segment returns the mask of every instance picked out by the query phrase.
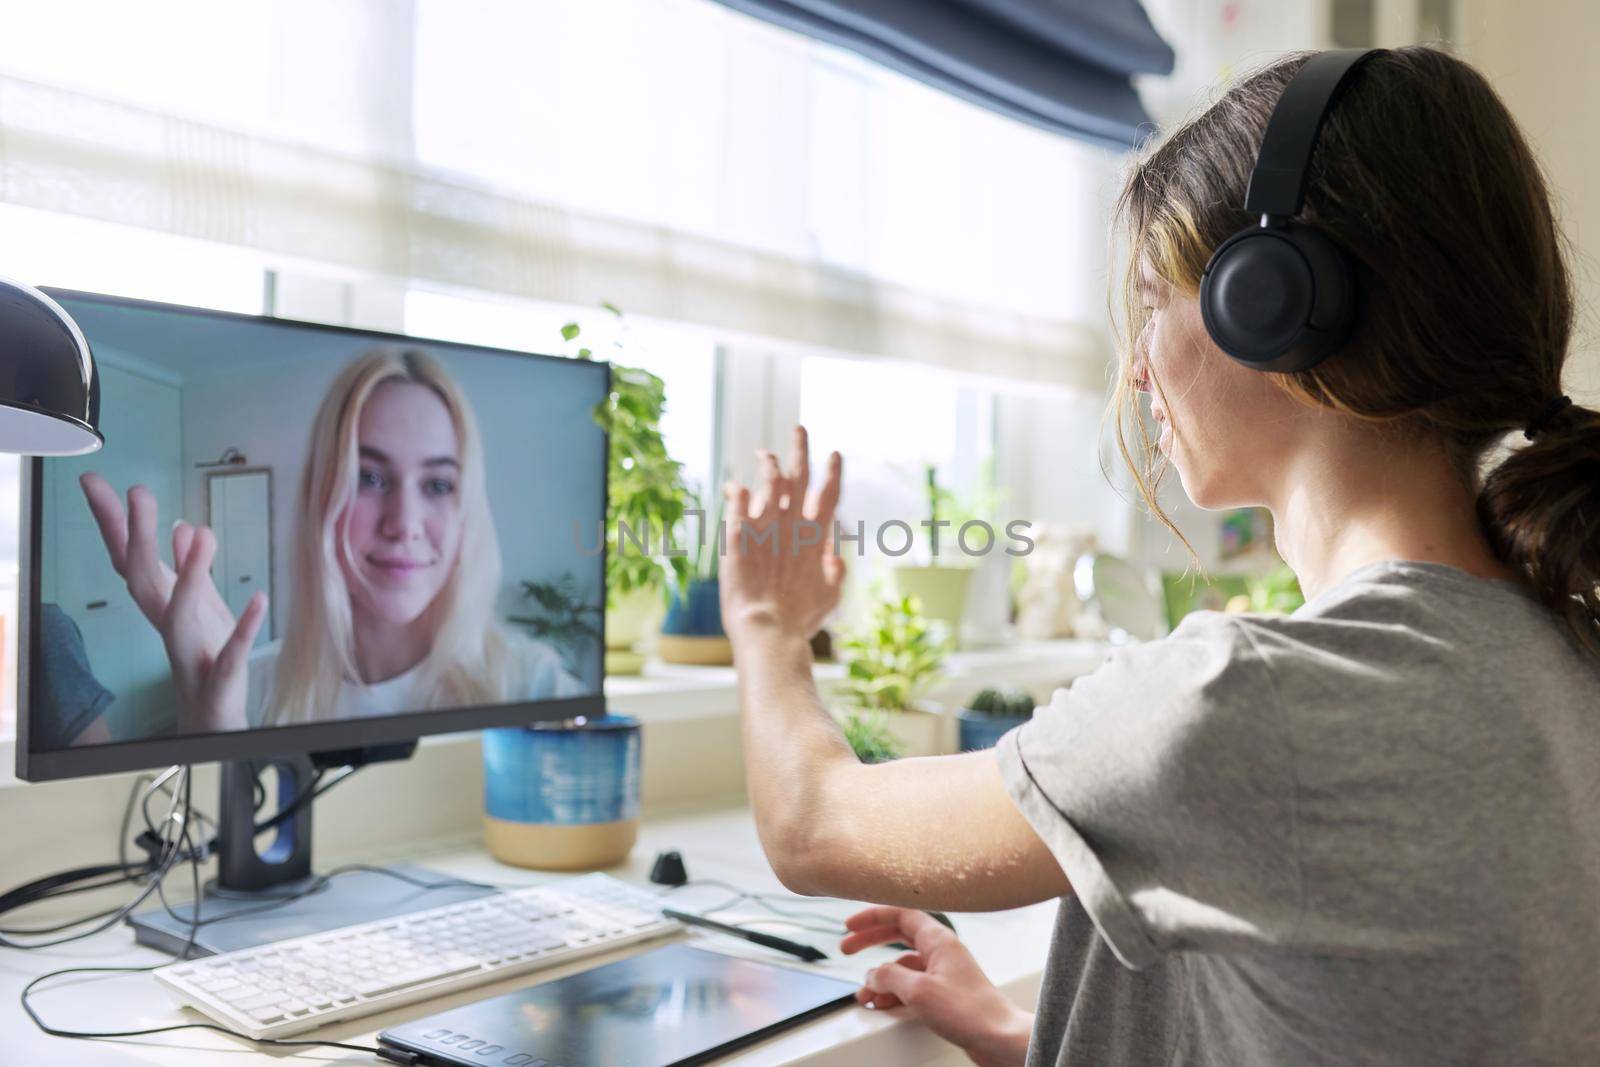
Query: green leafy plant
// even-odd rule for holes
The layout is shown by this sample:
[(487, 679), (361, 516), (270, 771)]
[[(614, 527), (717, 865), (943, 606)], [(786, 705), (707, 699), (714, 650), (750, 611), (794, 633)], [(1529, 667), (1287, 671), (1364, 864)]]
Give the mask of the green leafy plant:
[(886, 712), (863, 709), (855, 709), (845, 714), (841, 723), (842, 732), (859, 760), (865, 763), (887, 762), (903, 755), (905, 746), (890, 731)]
[(522, 581), (523, 601), (532, 612), (508, 616), (509, 622), (522, 626), (534, 637), (552, 645), (570, 661), (580, 656), (589, 642), (601, 640), (601, 605), (588, 602), (581, 592), (575, 577), (570, 571), (553, 581)]
[(878, 602), (866, 626), (846, 636), (840, 643), (847, 662), (847, 674), (840, 694), (852, 706), (885, 711), (909, 711), (919, 697), (938, 680), (948, 651), (947, 641), (936, 633), (929, 620), (923, 616), (917, 598), (909, 596)]
[[(940, 531), (939, 542), (941, 546), (954, 546), (962, 525), (972, 521), (980, 521), (994, 525), (1005, 495), (997, 485), (995, 461), (992, 455), (985, 459), (978, 470), (976, 481), (965, 494), (940, 483), (936, 464), (924, 464), (922, 477), (928, 521), (935, 524), (943, 522), (948, 525), (931, 527)], [(941, 547), (941, 555), (949, 555), (952, 549)]]
[(1013, 686), (983, 688), (968, 702), (969, 709), (991, 715), (1022, 718), (1031, 717), (1036, 705), (1033, 696), (1027, 690)]
[(1248, 611), (1290, 614), (1305, 602), (1297, 577), (1285, 563), (1264, 575), (1250, 577), (1246, 581), (1246, 594), (1249, 599)]
[[(606, 561), (607, 597), (613, 604), (622, 596), (636, 590), (664, 590), (669, 579), (681, 585), (689, 576), (689, 562), (684, 556), (661, 556), (658, 550), (662, 534), (682, 522), (688, 491), (680, 463), (670, 457), (659, 427), (666, 403), (664, 384), (657, 375), (619, 362), (625, 352), (622, 338), (613, 343), (617, 357), (612, 360), (611, 392), (594, 410), (595, 420), (609, 435), (606, 535), (610, 541)], [(578, 341), (582, 331), (577, 323), (569, 323), (561, 328), (563, 341)], [(622, 311), (608, 303), (601, 306), (621, 321)], [(579, 347), (577, 358), (593, 359), (591, 348)], [(624, 528), (633, 532), (638, 542), (623, 533)]]

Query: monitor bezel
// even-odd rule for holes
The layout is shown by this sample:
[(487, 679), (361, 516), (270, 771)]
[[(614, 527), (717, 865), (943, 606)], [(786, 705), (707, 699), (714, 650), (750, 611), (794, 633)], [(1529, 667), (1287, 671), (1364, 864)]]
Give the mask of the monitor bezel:
[[(31, 677), (38, 671), (41, 642), (34, 621), (39, 612), (41, 587), (38, 567), (42, 538), (42, 512), (34, 503), (42, 495), (43, 459), (33, 456), (20, 482), (19, 570), (26, 590), (19, 595), (16, 772), (19, 779), (35, 782), (118, 773), (183, 764), (258, 759), (403, 742), (423, 737), (603, 715), (605, 710), (603, 654), (600, 673), (601, 693), (542, 701), (473, 706), (307, 724), (108, 743), (44, 751), (31, 750)], [(594, 367), (605, 376), (605, 394), (610, 393), (611, 365), (605, 361), (587, 360), (266, 315), (255, 315), (49, 287), (42, 289), (53, 298), (172, 312), (241, 323), (297, 327), (370, 339), (378, 343), (405, 344)], [(609, 436), (602, 426), (602, 502), (609, 499)], [(609, 540), (602, 535), (599, 562), (603, 585)], [(600, 629), (604, 634), (606, 605), (602, 597)]]

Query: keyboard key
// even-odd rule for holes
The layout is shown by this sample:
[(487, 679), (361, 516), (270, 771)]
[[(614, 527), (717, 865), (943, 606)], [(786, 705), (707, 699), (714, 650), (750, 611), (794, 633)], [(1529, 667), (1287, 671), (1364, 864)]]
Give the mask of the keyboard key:
[(284, 999), (279, 993), (262, 993), (252, 997), (237, 1001), (230, 1002), (235, 1009), (253, 1014), (257, 1009), (265, 1008), (274, 1006)]
[(370, 998), (380, 996), (386, 993), (432, 981), (456, 976), (480, 969), (480, 965), (475, 960), (446, 970), (432, 967), (401, 973), (367, 982), (355, 988), (355, 992), (362, 996)]
[(191, 980), (196, 987), (216, 995), (221, 995), (231, 991), (245, 988), (243, 984), (236, 979), (214, 979), (204, 976), (197, 976)]

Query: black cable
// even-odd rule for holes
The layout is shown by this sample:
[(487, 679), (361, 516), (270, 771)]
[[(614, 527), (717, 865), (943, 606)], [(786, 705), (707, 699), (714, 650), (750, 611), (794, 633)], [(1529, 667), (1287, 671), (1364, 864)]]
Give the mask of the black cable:
[[(331, 1047), (380, 1055), (378, 1047), (322, 1040), (265, 1039), (255, 1038), (215, 1023), (187, 1023), (125, 1031), (81, 1032), (58, 1029), (45, 1023), (29, 1002), (28, 997), (38, 985), (49, 979), (72, 974), (95, 973), (146, 973), (168, 965), (164, 963), (139, 967), (76, 967), (57, 970), (35, 978), (24, 986), (19, 998), (23, 1010), (42, 1032), (60, 1038), (90, 1040), (146, 1036), (188, 1029), (206, 1029), (251, 1043), (279, 1047)], [(200, 882), (199, 869), (201, 852), (192, 837), (191, 768), (183, 768), (181, 791), (184, 813), (179, 836), (173, 843), (160, 873), (163, 877), (172, 865), (172, 857), (182, 854), (189, 858), (194, 895), (187, 939), (177, 958), (187, 959), (193, 948), (202, 922), (199, 918)], [(156, 877), (154, 886), (168, 912), (178, 918), (167, 903), (161, 888), (161, 877)]]
[(785, 919), (810, 920), (828, 924), (835, 927), (825, 932), (814, 927), (803, 927), (818, 932), (847, 933), (848, 929), (837, 917), (814, 911), (782, 908), (772, 902), (770, 898), (793, 899), (787, 894), (767, 893), (745, 890), (726, 882), (715, 879), (694, 879), (677, 886), (669, 887), (668, 892), (694, 887), (709, 887), (721, 889), (733, 894), (733, 898), (715, 907), (699, 909), (702, 913), (708, 915), (727, 910), (747, 900)]
[[(84, 939), (111, 927), (135, 909), (154, 892), (169, 915), (190, 928), (178, 958), (189, 958), (201, 926), (288, 905), (325, 888), (333, 876), (361, 870), (397, 879), (426, 890), (454, 887), (500, 889), (505, 887), (462, 879), (427, 882), (389, 869), (363, 864), (343, 865), (316, 877), (309, 886), (258, 906), (207, 919), (200, 917), (200, 863), (216, 844), (214, 839), (201, 845), (194, 839), (195, 822), (210, 822), (192, 806), (192, 767), (184, 766), (150, 780), (137, 804), (147, 826), (139, 841), (151, 855), (148, 863), (126, 863), (126, 840), (139, 783), (135, 784), (124, 813), (119, 851), (122, 862), (60, 873), (8, 892), (0, 901), (11, 901), (1, 912), (54, 897), (132, 882), (149, 875), (149, 882), (133, 901), (121, 906), (54, 926), (30, 930), (0, 931), (0, 946), (21, 949), (47, 948)], [(163, 963), (139, 967), (75, 967), (53, 971), (27, 982), (18, 998), (24, 1011), (41, 1031), (55, 1037), (88, 1040), (145, 1036), (187, 1029), (207, 1029), (254, 1044), (281, 1047), (331, 1047), (382, 1055), (376, 1047), (317, 1040), (257, 1039), (214, 1023), (187, 1023), (125, 1031), (83, 1032), (65, 1030), (47, 1025), (28, 1001), (31, 993), (49, 979), (75, 974), (119, 974), (146, 973), (167, 965)], [(179, 859), (190, 863), (193, 895), (188, 919), (175, 912), (164, 895), (164, 878)], [(258, 834), (272, 828), (358, 770), (354, 765), (323, 785), (320, 770), (306, 788), (270, 819), (254, 828)], [(4, 934), (54, 933), (101, 919), (107, 920), (87, 931), (30, 945), (8, 940)], [(163, 789), (175, 771), (180, 777), (166, 816), (157, 824), (148, 807), (151, 796)], [(257, 812), (266, 795), (257, 777)], [(174, 822), (180, 827), (176, 837), (168, 838)]]
[(741, 928), (764, 926), (769, 927), (775, 926), (793, 928), (830, 936), (838, 936), (848, 933), (847, 929), (841, 926), (814, 924), (796, 919), (775, 916), (733, 920), (722, 920), (729, 925)]
[(181, 960), (190, 959), (198, 934), (201, 893), (199, 866), (201, 858), (199, 849), (195, 848), (191, 832), (191, 797), (192, 779), (187, 767), (183, 777), (182, 792), (185, 815), (181, 824), (182, 829), (178, 841), (181, 850), (180, 855), (186, 855), (190, 864), (192, 884), (191, 914), (188, 920), (177, 914), (167, 900), (162, 883), (157, 882), (157, 897), (164, 911), (176, 921), (189, 924), (189, 933), (184, 945), (175, 955)]
[(361, 767), (357, 766), (348, 766), (325, 784), (320, 784), (324, 774), (324, 770), (317, 770), (310, 783), (287, 805), (265, 821), (255, 824), (253, 833), (258, 835), (277, 826), (292, 817), (302, 807), (320, 797), (337, 785), (352, 776)]
[[(0, 936), (0, 946), (23, 950), (53, 947), (87, 938), (113, 926), (147, 899), (176, 859), (180, 847), (174, 842), (170, 848), (165, 848), (153, 874), (153, 880), (131, 901), (114, 911), (102, 922), (86, 931), (42, 942), (24, 943), (13, 941), (4, 936)], [(169, 816), (176, 813), (176, 797)], [(41, 881), (60, 880), (62, 874)]]
[[(149, 807), (153, 795), (166, 791), (166, 784), (175, 774), (186, 773), (175, 767), (155, 776), (140, 775), (132, 786), (120, 825), (117, 863), (80, 868), (48, 876), (0, 894), (0, 915), (61, 895), (132, 882), (155, 873), (158, 853), (164, 849), (165, 822), (159, 827)], [(360, 766), (351, 766), (323, 785), (324, 770), (318, 770), (310, 783), (285, 806), (270, 818), (252, 827), (255, 836), (281, 825), (304, 807), (353, 774)], [(150, 854), (144, 863), (128, 861), (128, 835), (135, 807), (139, 808), (147, 829), (134, 840)], [(255, 811), (259, 812), (267, 796), (258, 774), (253, 780)], [(215, 822), (191, 806), (186, 806), (185, 822), (194, 820), (216, 827)], [(42, 930), (58, 931), (111, 913), (106, 912)], [(219, 843), (215, 833), (203, 845), (198, 858), (211, 854)], [(30, 933), (26, 928), (0, 929), (0, 946), (6, 946), (4, 935)], [(109, 875), (112, 879), (70, 889), (63, 887)], [(175, 803), (168, 815), (169, 820), (177, 809)], [(193, 834), (187, 837), (194, 849)]]
[(148, 872), (150, 863), (130, 865), (102, 865), (80, 868), (47, 876), (13, 889), (0, 896), (0, 914), (19, 909), (43, 899), (58, 895), (65, 895), (75, 883), (111, 876), (116, 880), (130, 880)]
[(346, 864), (315, 876), (303, 887), (293, 892), (276, 897), (257, 905), (200, 920), (198, 925), (204, 926), (259, 914), (282, 907), (324, 890), (334, 877), (344, 873), (363, 872), (377, 874), (396, 879), (425, 890), (461, 887), (503, 890), (508, 887), (462, 879), (448, 879), (432, 882), (426, 882), (390, 869), (363, 864)]
[[(31, 905), (58, 898), (127, 884), (136, 881), (138, 876), (134, 874), (123, 874), (100, 881), (86, 884), (65, 886), (49, 891), (37, 893), (5, 910), (18, 910)], [(48, 931), (17, 928), (0, 928), (0, 934), (22, 934)], [(99, 916), (90, 916), (65, 923), (61, 928), (82, 923)]]
[(147, 831), (153, 833), (160, 832), (152, 819), (149, 809), (149, 803), (153, 794), (161, 790), (164, 783), (171, 777), (172, 773), (177, 768), (169, 768), (169, 771), (157, 776), (146, 789), (140, 801), (140, 805)]

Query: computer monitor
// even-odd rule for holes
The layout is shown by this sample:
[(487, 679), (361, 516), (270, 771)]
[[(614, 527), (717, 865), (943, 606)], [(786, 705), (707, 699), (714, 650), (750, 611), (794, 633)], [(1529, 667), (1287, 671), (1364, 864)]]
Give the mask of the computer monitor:
[[(249, 761), (411, 742), (424, 735), (602, 714), (606, 437), (594, 414), (610, 390), (607, 364), (64, 291), (51, 291), (88, 337), (99, 372), (104, 450), (84, 457), (35, 459), (24, 481), (18, 775), (35, 781), (212, 761)], [(534, 585), (558, 591), (582, 625), (562, 628), (564, 641), (542, 638)], [(277, 880), (233, 871), (237, 889)], [(235, 775), (234, 791), (253, 789), (255, 767)]]

